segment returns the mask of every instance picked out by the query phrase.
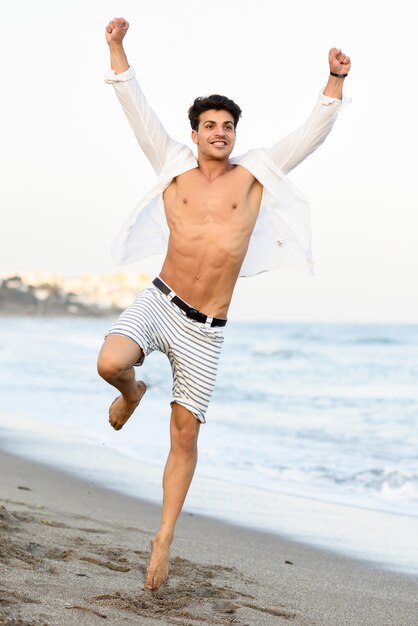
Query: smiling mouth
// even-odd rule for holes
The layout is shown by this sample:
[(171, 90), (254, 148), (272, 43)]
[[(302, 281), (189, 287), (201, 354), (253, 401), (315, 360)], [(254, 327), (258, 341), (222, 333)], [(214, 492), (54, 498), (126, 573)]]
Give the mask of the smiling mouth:
[(216, 140), (216, 141), (211, 142), (211, 146), (212, 145), (219, 147), (224, 147), (228, 144), (224, 141), (220, 140)]

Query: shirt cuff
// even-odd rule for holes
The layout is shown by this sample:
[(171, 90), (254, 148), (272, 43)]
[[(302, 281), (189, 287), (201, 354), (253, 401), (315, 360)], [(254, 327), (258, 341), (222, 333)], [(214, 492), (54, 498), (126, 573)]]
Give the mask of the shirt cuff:
[(352, 101), (351, 97), (343, 96), (342, 100), (333, 97), (327, 96), (323, 94), (324, 87), (319, 94), (319, 102), (320, 104), (324, 104), (326, 106), (330, 105), (334, 103), (338, 103), (342, 106), (340, 108), (342, 109), (352, 102)]
[(130, 80), (135, 77), (135, 71), (131, 66), (127, 70), (121, 73), (117, 74), (114, 70), (110, 70), (105, 73), (104, 79), (106, 83), (111, 84), (118, 82), (124, 82)]

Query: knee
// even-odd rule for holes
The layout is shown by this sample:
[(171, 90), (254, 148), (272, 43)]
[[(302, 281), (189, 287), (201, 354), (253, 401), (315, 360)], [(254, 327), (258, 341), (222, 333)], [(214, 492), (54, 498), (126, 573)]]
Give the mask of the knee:
[(173, 425), (171, 432), (171, 445), (177, 452), (188, 455), (196, 453), (199, 428), (199, 424), (195, 417), (190, 413), (191, 419), (189, 421), (180, 425)]
[(106, 381), (114, 379), (118, 377), (122, 373), (123, 369), (117, 359), (113, 356), (109, 354), (103, 354), (101, 353), (98, 358), (97, 365), (97, 370), (99, 375)]
[(183, 428), (174, 432), (174, 436), (172, 438), (172, 444), (175, 449), (179, 452), (187, 455), (194, 454), (197, 449), (197, 433), (192, 429), (187, 429)]
[(126, 337), (112, 334), (107, 336), (100, 352), (98, 359), (97, 368), (99, 375), (107, 381), (111, 381), (119, 377), (137, 363), (139, 363), (144, 356), (141, 348), (134, 341)]

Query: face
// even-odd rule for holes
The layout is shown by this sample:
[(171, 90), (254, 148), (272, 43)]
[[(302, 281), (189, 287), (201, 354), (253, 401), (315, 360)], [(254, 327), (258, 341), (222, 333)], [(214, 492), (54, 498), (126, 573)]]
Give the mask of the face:
[(233, 116), (228, 112), (224, 110), (208, 110), (201, 114), (199, 120), (199, 126), (197, 131), (192, 130), (192, 140), (198, 147), (198, 153), (199, 157), (204, 157), (211, 160), (224, 160), (228, 158), (232, 151), (235, 143), (236, 135)]

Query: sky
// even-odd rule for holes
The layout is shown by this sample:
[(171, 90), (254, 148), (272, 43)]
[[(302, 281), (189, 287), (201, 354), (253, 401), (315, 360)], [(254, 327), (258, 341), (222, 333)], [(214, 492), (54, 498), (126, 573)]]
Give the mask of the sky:
[[(51, 0), (1, 0), (3, 78), (0, 105), (2, 136), (0, 144), (1, 189), (0, 272), (41, 270), (72, 274), (117, 272), (110, 255), (110, 244), (128, 214), (154, 181), (154, 172), (139, 149), (111, 87), (102, 80), (109, 63), (104, 28), (111, 17), (123, 16), (132, 24), (124, 42), (128, 57), (150, 102), (173, 138), (191, 144), (186, 110), (196, 96), (216, 92), (232, 97), (243, 108), (235, 151), (236, 155), (256, 146), (270, 145), (304, 122), (328, 78), (328, 48), (338, 46), (352, 57), (352, 69), (345, 83), (345, 94), (352, 98), (324, 145), (289, 175), (311, 202), (315, 278), (290, 269), (239, 280), (229, 315), (232, 319), (309, 321), (418, 322), (418, 206), (416, 145), (418, 138), (415, 28), (418, 16), (415, 0), (366, 0), (350, 4), (332, 1), (214, 0), (210, 2), (155, 0), (151, 2), (94, 0), (56, 3)], [(158, 273), (162, 258), (124, 267), (127, 271)]]

